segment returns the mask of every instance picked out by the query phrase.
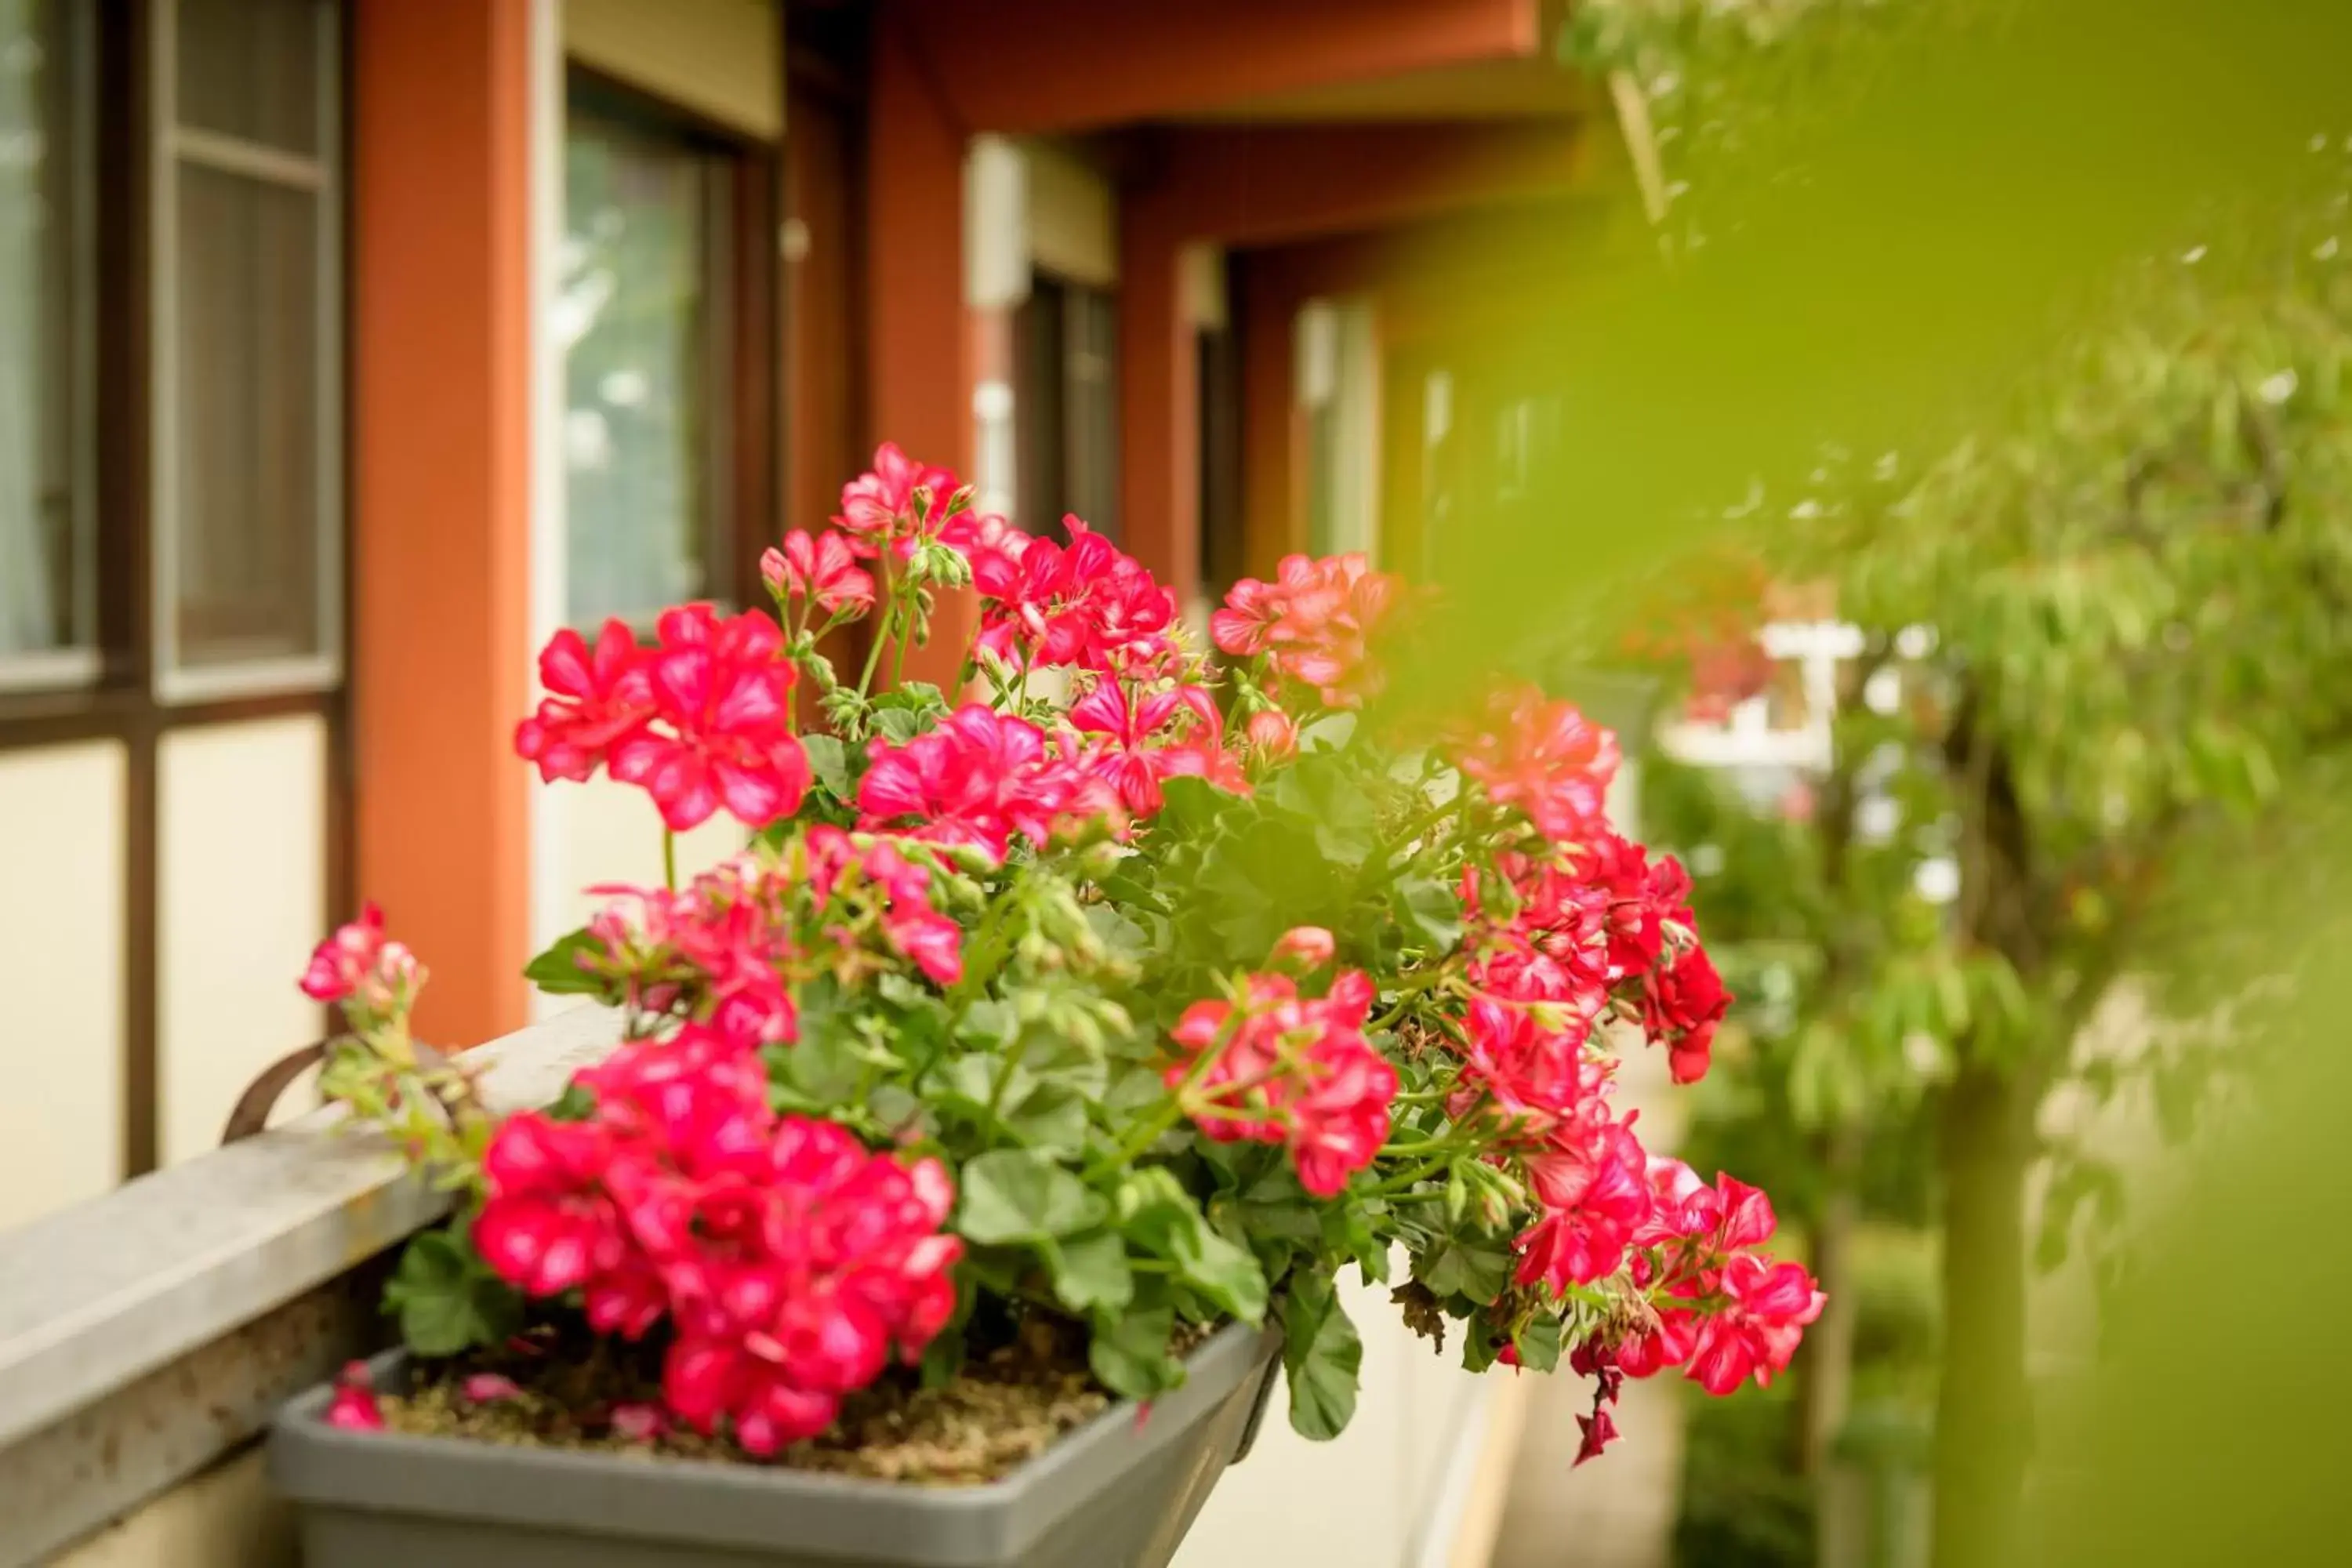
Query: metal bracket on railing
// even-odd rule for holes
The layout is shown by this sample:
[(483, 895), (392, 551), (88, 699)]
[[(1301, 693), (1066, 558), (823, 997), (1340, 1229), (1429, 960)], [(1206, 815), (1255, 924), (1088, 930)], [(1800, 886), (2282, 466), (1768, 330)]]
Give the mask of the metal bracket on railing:
[(329, 1044), (321, 1040), (283, 1057), (265, 1069), (241, 1093), (226, 1122), (220, 1141), (224, 1147), (264, 1131), (274, 1106), (287, 1089), (306, 1072), (323, 1062)]
[[(265, 1131), (273, 1108), (287, 1089), (306, 1072), (324, 1062), (331, 1042), (321, 1041), (299, 1049), (276, 1061), (257, 1077), (241, 1094), (225, 1127), (221, 1141), (224, 1147)], [(450, 1058), (420, 1043), (411, 1043), (420, 1070), (430, 1073), (448, 1067)]]

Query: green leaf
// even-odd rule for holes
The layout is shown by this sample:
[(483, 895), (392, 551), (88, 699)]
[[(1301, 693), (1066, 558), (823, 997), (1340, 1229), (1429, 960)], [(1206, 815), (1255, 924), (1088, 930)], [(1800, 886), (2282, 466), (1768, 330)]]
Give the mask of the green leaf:
[(503, 1342), (520, 1324), (520, 1298), (449, 1229), (423, 1232), (411, 1241), (384, 1292), (384, 1310), (398, 1316), (403, 1340), (419, 1357), (451, 1357), (473, 1347)]
[(1018, 1030), (1017, 1017), (1012, 1006), (1004, 1002), (991, 998), (972, 1002), (965, 1008), (956, 1026), (956, 1037), (986, 1047), (1002, 1047), (1010, 1044)]
[(1184, 1363), (1170, 1352), (1169, 1342), (1174, 1326), (1173, 1310), (1165, 1306), (1141, 1310), (1095, 1313), (1088, 1363), (1099, 1382), (1126, 1399), (1149, 1400), (1184, 1383)]
[(1562, 1321), (1549, 1312), (1543, 1312), (1526, 1324), (1513, 1339), (1522, 1368), (1535, 1372), (1551, 1372), (1558, 1366), (1562, 1342)]
[(1175, 1263), (1179, 1279), (1230, 1315), (1253, 1324), (1262, 1321), (1268, 1304), (1268, 1284), (1255, 1256), (1211, 1226), (1192, 1196), (1169, 1170), (1155, 1167), (1130, 1173), (1119, 1190), (1118, 1205), (1121, 1229), (1139, 1248)]
[(762, 1053), (776, 1086), (807, 1105), (834, 1108), (853, 1102), (868, 1074), (860, 1041), (829, 980), (822, 980), (805, 988), (800, 1001), (796, 1041), (770, 1045)]
[(1455, 890), (1433, 878), (1408, 878), (1398, 882), (1391, 903), (1400, 922), (1432, 952), (1448, 952), (1459, 944), (1463, 931), (1462, 907)]
[(839, 737), (821, 733), (803, 736), (802, 744), (814, 779), (837, 801), (850, 801), (853, 797), (846, 751)]
[(571, 994), (603, 995), (612, 987), (606, 978), (583, 971), (579, 960), (583, 954), (603, 952), (603, 945), (584, 927), (558, 939), (551, 947), (529, 961), (523, 976), (542, 993), (555, 995)]
[[(940, 1108), (958, 1115), (992, 1137), (1007, 1132), (1026, 1147), (1073, 1155), (1084, 1150), (1088, 1124), (1087, 1100), (1067, 1084), (1045, 1080), (1016, 1063), (1008, 1068), (1001, 1054), (986, 1053), (956, 1058), (932, 1081), (939, 1086)], [(996, 1096), (998, 1076), (1009, 1071), (1003, 1095)], [(992, 1115), (989, 1109), (992, 1099), (997, 1100)]]
[(1220, 816), (1240, 805), (1240, 798), (1224, 792), (1198, 776), (1178, 775), (1162, 781), (1163, 804), (1160, 818), (1191, 835), (1213, 826)]
[(1290, 1394), (1289, 1415), (1293, 1428), (1310, 1440), (1324, 1441), (1339, 1436), (1351, 1419), (1358, 1396), (1362, 1348), (1357, 1331), (1338, 1300), (1331, 1280), (1318, 1274), (1296, 1274), (1282, 1312), (1285, 1330), (1284, 1361)]
[(1047, 1242), (1044, 1247), (1057, 1299), (1073, 1312), (1086, 1312), (1097, 1308), (1114, 1311), (1126, 1307), (1134, 1298), (1134, 1282), (1123, 1238), (1113, 1231), (1094, 1231), (1061, 1243)]
[(892, 745), (902, 745), (933, 727), (936, 715), (904, 708), (878, 709), (874, 716), (876, 731)]
[(545, 1113), (551, 1121), (561, 1122), (575, 1122), (586, 1121), (596, 1112), (597, 1103), (593, 1092), (577, 1080), (568, 1083), (562, 1093)]
[(892, 744), (900, 744), (935, 727), (938, 721), (947, 713), (949, 708), (938, 687), (923, 682), (907, 682), (873, 699), (875, 729)]
[(962, 1194), (957, 1227), (966, 1238), (981, 1245), (1034, 1243), (1072, 1236), (1097, 1226), (1108, 1213), (1108, 1204), (1048, 1154), (1032, 1150), (1000, 1150), (982, 1154), (966, 1163), (961, 1173)]
[(1469, 1230), (1459, 1230), (1445, 1237), (1427, 1256), (1414, 1258), (1414, 1276), (1440, 1297), (1458, 1295), (1481, 1305), (1491, 1302), (1502, 1294), (1508, 1281), (1512, 1256), (1508, 1247), (1497, 1239)]

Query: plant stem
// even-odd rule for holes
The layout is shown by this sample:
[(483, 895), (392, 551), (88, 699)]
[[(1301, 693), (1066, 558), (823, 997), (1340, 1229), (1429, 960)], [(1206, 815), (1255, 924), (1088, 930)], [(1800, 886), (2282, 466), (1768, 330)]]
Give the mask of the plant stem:
[(1464, 1141), (1457, 1137), (1423, 1140), (1387, 1145), (1379, 1152), (1380, 1157), (1395, 1158), (1423, 1154), (1444, 1153), (1449, 1155), (1464, 1147)]
[(1444, 1169), (1452, 1163), (1454, 1155), (1444, 1154), (1431, 1159), (1405, 1173), (1387, 1179), (1375, 1185), (1369, 1195), (1387, 1195), (1409, 1190), (1421, 1181)]
[(894, 596), (886, 606), (869, 646), (869, 651), (859, 679), (857, 693), (862, 701), (868, 696), (872, 681), (879, 665), (883, 651), (890, 639), (891, 631), (897, 617), (897, 603)]
[(666, 889), (674, 892), (677, 888), (676, 850), (676, 833), (665, 825), (663, 835), (663, 859)]
[(1360, 893), (1379, 883), (1390, 880), (1412, 858), (1391, 864), (1398, 853), (1407, 848), (1421, 836), (1442, 822), (1459, 808), (1459, 799), (1435, 803), (1408, 820), (1394, 838), (1378, 856), (1369, 858), (1359, 877), (1357, 889)]
[(1229, 1019), (1216, 1039), (1201, 1052), (1162, 1110), (1145, 1121), (1106, 1159), (1088, 1167), (1088, 1177), (1097, 1176), (1134, 1162), (1183, 1117), (1185, 1100), (1220, 1059), (1235, 1035), (1238, 1017)]

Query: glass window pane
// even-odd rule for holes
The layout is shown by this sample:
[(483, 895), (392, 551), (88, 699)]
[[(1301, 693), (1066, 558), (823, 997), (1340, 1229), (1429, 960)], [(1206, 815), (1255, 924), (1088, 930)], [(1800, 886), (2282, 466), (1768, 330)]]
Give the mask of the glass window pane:
[(714, 433), (710, 363), (710, 163), (686, 139), (588, 112), (574, 104), (567, 122), (564, 273), (556, 324), (567, 352), (565, 418), (568, 619), (585, 626), (613, 616), (646, 623), (667, 605), (713, 594), (710, 460)]
[(236, 136), (289, 153), (315, 153), (320, 148), (319, 106), (321, 8), (316, 0), (177, 0), (177, 120), (181, 125)]
[(322, 652), (319, 548), (322, 531), (318, 462), (322, 423), (319, 378), (320, 213), (315, 194), (185, 163), (178, 165), (177, 294), (173, 314), (176, 371), (173, 416), (178, 428), (171, 499), (178, 522), (170, 548), (179, 662), (187, 668), (303, 657)]
[(40, 677), (42, 656), (92, 646), (87, 498), (80, 494), (76, 437), (79, 300), (75, 299), (76, 177), (66, 0), (0, 0), (0, 684)]
[(1067, 377), (1068, 509), (1114, 541), (1121, 537), (1118, 510), (1118, 432), (1116, 299), (1103, 290), (1075, 287), (1069, 290)]

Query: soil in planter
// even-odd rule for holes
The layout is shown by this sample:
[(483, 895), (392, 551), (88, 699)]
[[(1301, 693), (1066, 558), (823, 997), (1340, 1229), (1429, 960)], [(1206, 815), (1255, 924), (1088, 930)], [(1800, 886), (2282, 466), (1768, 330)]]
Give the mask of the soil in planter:
[[(397, 1432), (635, 1457), (732, 1460), (928, 1485), (974, 1485), (1002, 1478), (1114, 1403), (1087, 1370), (1082, 1330), (1034, 1316), (1015, 1325), (974, 1325), (963, 1370), (939, 1387), (926, 1389), (913, 1370), (895, 1369), (874, 1385), (848, 1397), (833, 1429), (760, 1460), (723, 1436), (712, 1438), (677, 1426), (649, 1438), (626, 1432), (628, 1405), (660, 1409), (658, 1347), (625, 1345), (588, 1335), (571, 1324), (541, 1327), (505, 1349), (425, 1367), (405, 1393), (385, 1392), (379, 1401), (387, 1428)], [(510, 1379), (519, 1392), (488, 1400), (468, 1398), (467, 1382), (484, 1373)]]

